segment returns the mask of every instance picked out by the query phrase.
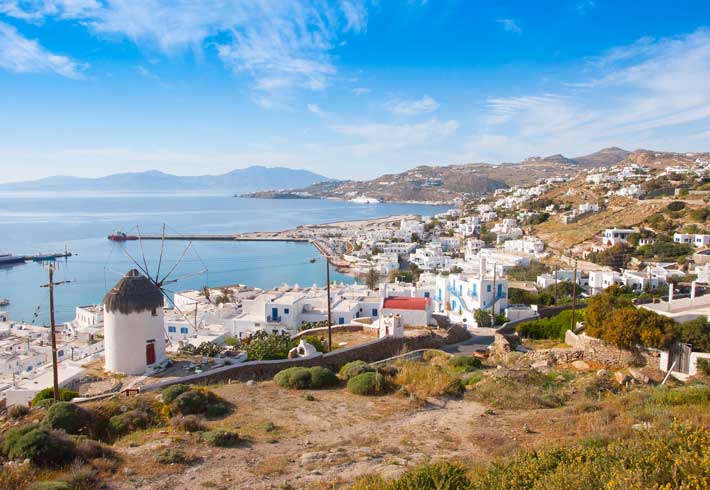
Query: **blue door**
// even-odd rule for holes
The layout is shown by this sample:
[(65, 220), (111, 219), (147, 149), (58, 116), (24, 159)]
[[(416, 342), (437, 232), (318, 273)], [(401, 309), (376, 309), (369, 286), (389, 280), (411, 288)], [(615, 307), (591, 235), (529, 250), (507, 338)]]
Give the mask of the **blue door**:
[(343, 317), (339, 317), (338, 323), (341, 325), (342, 325), (346, 322), (345, 321)]
[(277, 321), (278, 313), (278, 308), (272, 308), (272, 314), (271, 312), (272, 319), (273, 321)]

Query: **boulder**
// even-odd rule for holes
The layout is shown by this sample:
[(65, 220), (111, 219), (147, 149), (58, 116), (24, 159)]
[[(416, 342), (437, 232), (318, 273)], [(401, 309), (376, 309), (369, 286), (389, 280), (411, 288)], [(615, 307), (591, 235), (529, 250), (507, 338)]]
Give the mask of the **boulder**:
[(622, 372), (618, 371), (614, 373), (614, 377), (617, 382), (621, 385), (625, 385), (632, 378), (626, 374)]
[(649, 377), (639, 370), (635, 368), (629, 368), (629, 372), (634, 379), (640, 383), (647, 384), (648, 384), (652, 381)]
[(601, 378), (602, 377), (607, 377), (609, 376), (609, 372), (605, 369), (601, 369), (597, 371), (596, 376)]
[(589, 370), (590, 368), (589, 364), (586, 362), (581, 360), (577, 360), (572, 362), (572, 366), (576, 369), (582, 371)]
[(537, 371), (544, 371), (549, 370), (552, 365), (552, 361), (548, 360), (541, 360), (536, 362), (535, 362), (531, 365), (532, 369), (536, 370)]

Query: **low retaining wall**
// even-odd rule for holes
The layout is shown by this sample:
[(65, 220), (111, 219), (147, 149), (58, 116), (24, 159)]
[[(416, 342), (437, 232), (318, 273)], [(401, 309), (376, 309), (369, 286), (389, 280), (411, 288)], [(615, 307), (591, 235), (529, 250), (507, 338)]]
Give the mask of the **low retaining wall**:
[(396, 356), (406, 352), (424, 349), (436, 349), (446, 345), (458, 343), (470, 338), (470, 334), (463, 328), (455, 326), (447, 331), (445, 335), (438, 335), (433, 332), (428, 332), (417, 336), (398, 338), (390, 337), (378, 338), (371, 341), (348, 348), (338, 349), (332, 352), (324, 354), (320, 353), (308, 358), (302, 358), (279, 360), (246, 362), (235, 365), (221, 367), (208, 372), (191, 375), (177, 379), (140, 387), (142, 391), (155, 391), (170, 385), (180, 383), (193, 383), (210, 384), (232, 380), (246, 381), (253, 380), (271, 379), (275, 374), (284, 369), (299, 366), (307, 367), (319, 365), (337, 371), (346, 363), (357, 360), (362, 360), (369, 363)]
[[(540, 318), (549, 318), (555, 316), (563, 311), (570, 310), (572, 309), (572, 303), (563, 305), (539, 308), (538, 311)], [(581, 301), (577, 301), (575, 308), (577, 310), (585, 309), (587, 306), (586, 302)]]
[[(331, 333), (342, 332), (350, 332), (363, 331), (365, 327), (361, 324), (348, 324), (344, 325), (335, 325), (331, 326)], [(327, 335), (328, 331), (328, 327), (319, 327), (310, 329), (299, 332), (291, 337), (297, 339), (301, 338), (301, 337), (314, 335), (318, 336), (323, 335)]]

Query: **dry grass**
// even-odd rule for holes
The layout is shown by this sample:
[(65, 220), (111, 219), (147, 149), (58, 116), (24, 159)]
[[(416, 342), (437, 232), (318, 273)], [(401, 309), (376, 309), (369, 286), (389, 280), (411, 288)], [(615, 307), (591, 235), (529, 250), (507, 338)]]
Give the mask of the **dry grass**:
[(260, 460), (255, 467), (253, 471), (255, 474), (263, 476), (276, 476), (285, 474), (289, 463), (289, 458), (281, 455), (282, 456), (273, 456)]
[(394, 379), (394, 383), (419, 399), (424, 399), (432, 397), (438, 397), (446, 395), (453, 395), (460, 392), (460, 384), (458, 378), (440, 366), (433, 364), (418, 362), (404, 362), (399, 366), (399, 370)]

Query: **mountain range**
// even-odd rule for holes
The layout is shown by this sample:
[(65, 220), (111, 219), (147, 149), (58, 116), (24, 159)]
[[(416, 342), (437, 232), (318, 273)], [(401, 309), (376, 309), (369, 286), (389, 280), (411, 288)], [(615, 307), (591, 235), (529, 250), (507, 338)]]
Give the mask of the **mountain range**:
[(177, 192), (181, 191), (242, 193), (278, 189), (282, 190), (306, 187), (315, 183), (333, 180), (324, 176), (305, 170), (276, 167), (253, 166), (243, 169), (237, 169), (222, 175), (179, 176), (153, 170), (143, 172), (115, 174), (97, 178), (89, 178), (65, 176), (53, 176), (31, 181), (0, 184), (0, 190), (5, 191), (110, 191), (133, 192)]

